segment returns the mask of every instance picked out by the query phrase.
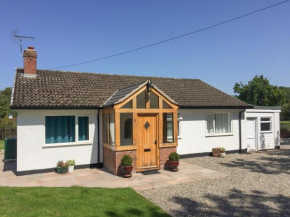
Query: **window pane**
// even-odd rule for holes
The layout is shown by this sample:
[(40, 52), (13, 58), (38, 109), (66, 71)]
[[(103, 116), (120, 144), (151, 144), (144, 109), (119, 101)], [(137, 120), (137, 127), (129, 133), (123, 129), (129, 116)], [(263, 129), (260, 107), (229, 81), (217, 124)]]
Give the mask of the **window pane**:
[(78, 131), (79, 137), (78, 135), (78, 140), (81, 141), (89, 140), (89, 117), (78, 117)]
[(103, 142), (107, 144), (108, 144), (108, 129), (107, 125), (108, 121), (108, 114), (104, 114), (103, 117)]
[(75, 116), (47, 116), (45, 119), (45, 128), (46, 144), (57, 143), (62, 143), (75, 142)]
[(155, 94), (152, 92), (150, 94), (150, 108), (159, 108), (159, 97)]
[(271, 131), (271, 123), (261, 123), (261, 131)]
[(261, 118), (261, 121), (270, 121), (270, 118)]
[(231, 126), (228, 113), (223, 113), (221, 114), (215, 114), (215, 134), (218, 134), (231, 133)]
[(168, 102), (167, 104), (164, 100), (163, 103), (163, 108), (167, 109), (165, 108), (170, 109), (172, 109), (172, 107), (168, 105)]
[(137, 98), (137, 108), (146, 108), (146, 92), (145, 91), (141, 92), (136, 98)]
[(207, 133), (209, 134), (213, 134), (214, 132), (214, 121), (213, 123), (214, 119), (214, 115), (212, 114), (208, 114), (206, 115), (207, 125)]
[(126, 104), (121, 107), (122, 109), (127, 108), (133, 108), (133, 104), (131, 99), (130, 101), (126, 103)]
[(120, 145), (123, 146), (128, 146), (133, 145), (133, 141), (132, 137), (133, 133), (133, 128), (132, 113), (121, 113), (120, 116)]
[(173, 143), (174, 139), (173, 124), (173, 113), (164, 113), (163, 116), (163, 143)]
[(114, 123), (115, 125), (114, 120), (114, 113), (110, 113), (109, 115), (110, 121), (109, 120), (110, 125), (109, 130), (110, 128), (110, 145), (114, 146), (115, 145), (114, 141), (115, 143), (114, 137), (115, 133), (114, 135)]

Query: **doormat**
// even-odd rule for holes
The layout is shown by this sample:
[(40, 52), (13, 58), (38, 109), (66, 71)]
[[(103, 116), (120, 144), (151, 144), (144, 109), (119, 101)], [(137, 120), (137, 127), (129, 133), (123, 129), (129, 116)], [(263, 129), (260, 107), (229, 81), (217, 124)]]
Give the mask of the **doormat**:
[(157, 174), (161, 174), (158, 170), (154, 170), (152, 171), (147, 171), (141, 172), (141, 174), (146, 175), (152, 175)]

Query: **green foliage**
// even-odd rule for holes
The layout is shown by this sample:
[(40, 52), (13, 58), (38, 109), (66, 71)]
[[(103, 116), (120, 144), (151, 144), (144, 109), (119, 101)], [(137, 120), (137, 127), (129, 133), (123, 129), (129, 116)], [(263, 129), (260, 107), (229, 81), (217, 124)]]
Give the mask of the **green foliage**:
[(130, 188), (115, 188), (117, 189), (101, 188), (69, 187), (62, 188), (58, 187), (53, 188), (37, 187), (24, 188), (0, 187), (0, 199), (1, 203), (0, 210), (0, 216), (17, 216), (28, 217), (35, 216), (40, 217), (53, 216), (57, 217), (62, 216), (105, 216), (121, 216), (160, 217), (170, 217), (164, 211)]
[(178, 153), (174, 152), (171, 152), (169, 156), (169, 161), (179, 161), (180, 157)]
[(0, 140), (0, 152), (3, 148), (4, 150), (4, 140)]
[(0, 92), (0, 119), (8, 118), (9, 114), (13, 114), (13, 116), (16, 116), (16, 113), (10, 110), (10, 105), (12, 90), (12, 88), (8, 87), (1, 91)]
[(66, 163), (68, 166), (75, 166), (75, 160), (67, 160)]
[(285, 99), (288, 104), (290, 101), (290, 87), (286, 87), (280, 86), (279, 89), (283, 91), (285, 94)]
[(282, 106), (281, 111), (281, 120), (287, 121), (285, 120), (290, 120), (290, 102), (289, 102), (287, 103), (286, 103)]
[(122, 159), (121, 160), (121, 165), (124, 166), (132, 166), (133, 159), (132, 158), (130, 155), (123, 155)]
[(223, 147), (218, 147), (216, 148), (212, 148), (212, 152), (215, 153), (225, 153), (226, 149)]
[(16, 118), (11, 119), (7, 118), (3, 118), (5, 119), (0, 119), (0, 129), (16, 129), (17, 125)]
[(260, 76), (255, 76), (252, 80), (247, 83), (249, 84), (243, 84), (242, 82), (238, 83), (235, 83), (234, 88), (234, 92), (238, 94), (237, 98), (250, 104), (257, 106), (278, 106), (282, 105), (285, 101), (285, 93), (279, 88), (270, 84), (268, 79), (262, 75)]

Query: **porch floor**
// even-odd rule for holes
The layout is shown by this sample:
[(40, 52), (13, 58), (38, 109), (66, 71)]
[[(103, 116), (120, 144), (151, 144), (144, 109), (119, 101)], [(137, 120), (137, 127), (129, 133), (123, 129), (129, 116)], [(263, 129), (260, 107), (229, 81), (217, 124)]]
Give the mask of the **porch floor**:
[(133, 173), (133, 177), (128, 179), (116, 176), (109, 173), (103, 169), (80, 169), (74, 170), (73, 174), (60, 175), (52, 172), (48, 173), (35, 174), (31, 175), (17, 176), (15, 174), (16, 162), (3, 162), (3, 151), (0, 155), (0, 186), (27, 187), (39, 186), (48, 187), (68, 187), (73, 186), (96, 187), (116, 188), (131, 187), (136, 190), (141, 190), (182, 183), (197, 181), (197, 180), (212, 179), (226, 176), (225, 174), (181, 161), (180, 163), (178, 172), (174, 172), (163, 170), (153, 172)]

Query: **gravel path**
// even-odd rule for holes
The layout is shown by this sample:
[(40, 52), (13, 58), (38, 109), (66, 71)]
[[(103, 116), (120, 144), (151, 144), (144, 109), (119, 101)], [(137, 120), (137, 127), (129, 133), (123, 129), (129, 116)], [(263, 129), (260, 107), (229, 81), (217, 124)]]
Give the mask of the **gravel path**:
[(159, 206), (173, 216), (290, 216), (290, 145), (283, 145), (280, 150), (272, 150), (240, 155), (236, 154), (227, 155), (225, 159), (210, 157), (197, 157), (186, 159), (184, 161), (227, 174), (227, 177), (216, 179), (175, 185), (142, 191), (138, 192)]

